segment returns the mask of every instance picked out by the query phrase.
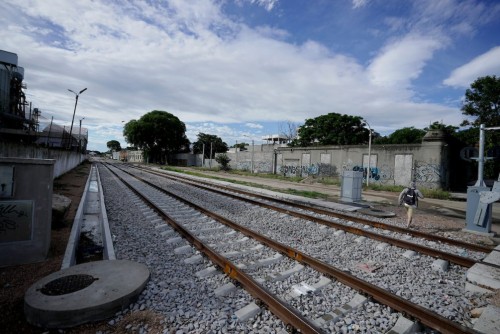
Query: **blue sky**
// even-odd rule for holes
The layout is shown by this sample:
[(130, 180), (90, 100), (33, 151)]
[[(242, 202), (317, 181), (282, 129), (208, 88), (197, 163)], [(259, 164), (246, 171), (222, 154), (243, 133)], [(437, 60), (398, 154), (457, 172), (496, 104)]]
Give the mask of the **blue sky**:
[(229, 145), (253, 139), (258, 144), (263, 136), (287, 131), (289, 125), (301, 125), (307, 119), (333, 112), (364, 117), (373, 130), (385, 135), (404, 127), (423, 128), (436, 121), (458, 126), (464, 117), (459, 110), (465, 91), (476, 78), (486, 75), (500, 75), (500, 2), (475, 0), (213, 0), (127, 1), (3, 0), (0, 4), (0, 49), (18, 54), (19, 66), (24, 67), (28, 99), (42, 111), (42, 126), (52, 119), (59, 125), (70, 125), (74, 106), (74, 95), (67, 91), (88, 88), (79, 98), (75, 124), (84, 117), (83, 124), (89, 131), (89, 149), (106, 151), (106, 141), (117, 140), (126, 146), (122, 133), (123, 122), (138, 118), (151, 110), (164, 110), (173, 114), (186, 124), (188, 138), (194, 142), (199, 132), (217, 135)]

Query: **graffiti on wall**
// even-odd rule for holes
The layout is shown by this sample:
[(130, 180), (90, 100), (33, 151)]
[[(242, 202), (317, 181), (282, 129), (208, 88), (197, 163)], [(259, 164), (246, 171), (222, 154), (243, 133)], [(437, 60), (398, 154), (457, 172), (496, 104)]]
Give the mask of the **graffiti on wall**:
[(439, 164), (428, 163), (424, 163), (416, 161), (415, 164), (415, 171), (414, 178), (417, 182), (426, 183), (435, 183), (440, 182), (441, 178), (441, 169)]
[[(392, 168), (387, 165), (383, 165), (380, 167), (370, 167), (370, 172), (368, 176), (371, 182), (376, 182), (384, 184), (388, 182), (393, 179), (394, 171)], [(346, 163), (344, 162), (342, 166), (342, 170), (347, 170), (358, 171), (363, 172), (363, 179), (366, 180), (367, 176), (367, 168), (363, 166), (357, 165), (350, 162)]]
[(317, 163), (315, 164), (298, 166), (288, 165), (284, 165), (280, 166), (279, 171), (281, 174), (288, 175), (295, 174), (293, 175), (302, 176), (312, 175), (321, 176), (337, 176), (337, 171), (336, 167), (329, 164), (321, 163)]

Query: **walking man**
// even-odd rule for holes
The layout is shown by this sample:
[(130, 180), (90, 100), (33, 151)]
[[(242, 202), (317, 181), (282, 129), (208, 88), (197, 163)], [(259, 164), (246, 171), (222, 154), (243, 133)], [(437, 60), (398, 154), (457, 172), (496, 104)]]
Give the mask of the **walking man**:
[(409, 187), (405, 188), (399, 195), (399, 205), (404, 204), (407, 211), (407, 228), (409, 227), (412, 221), (413, 216), (413, 212), (418, 206), (418, 198), (424, 198), (423, 194), (416, 188), (415, 182), (411, 182)]

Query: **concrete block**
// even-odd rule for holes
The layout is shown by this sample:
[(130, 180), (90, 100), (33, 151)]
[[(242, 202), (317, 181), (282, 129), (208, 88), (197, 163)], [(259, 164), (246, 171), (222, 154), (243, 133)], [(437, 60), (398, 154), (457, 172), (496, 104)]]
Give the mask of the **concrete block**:
[[(168, 224), (163, 223), (161, 224), (155, 225), (154, 228), (159, 231), (162, 231), (166, 229), (170, 229), (170, 225)], [(161, 222), (163, 222), (162, 219)]]
[(212, 266), (202, 270), (195, 273), (195, 276), (199, 278), (204, 278), (213, 276), (219, 273), (219, 272), (216, 267)]
[(392, 329), (390, 329), (388, 333), (395, 334), (408, 334), (415, 333), (419, 331), (419, 325), (416, 323), (402, 316), (400, 316)]
[(174, 249), (174, 253), (177, 254), (188, 254), (192, 252), (193, 252), (193, 247), (190, 245), (186, 245)]
[(236, 286), (232, 283), (228, 283), (218, 288), (214, 291), (215, 295), (219, 297), (228, 295), (229, 294), (236, 289)]
[(466, 276), (468, 282), (487, 288), (494, 289), (500, 289), (500, 268), (488, 266), (480, 263), (475, 263), (472, 267), (468, 269)]
[(175, 238), (171, 238), (166, 241), (167, 244), (173, 244), (181, 242), (184, 239), (181, 237), (173, 237)]
[(411, 250), (407, 250), (403, 255), (403, 257), (410, 259), (414, 258), (419, 254), (416, 252)]
[(500, 333), (500, 308), (492, 305), (488, 305), (481, 315), (477, 322), (474, 325), (473, 329), (485, 334), (495, 334)]
[(436, 259), (432, 264), (431, 267), (433, 271), (440, 271), (444, 272), (448, 271), (449, 266), (449, 262), (445, 260), (440, 259)]
[(500, 266), (500, 252), (498, 251), (493, 251), (485, 257), (483, 261), (484, 262)]
[(310, 285), (304, 282), (302, 282), (293, 286), (292, 285), (292, 289), (288, 295), (288, 297), (292, 299), (295, 298), (299, 297), (301, 295), (305, 295), (310, 293), (314, 293), (322, 289), (332, 282), (331, 281), (331, 280), (325, 277), (321, 277), (320, 281), (312, 285)]
[(237, 317), (240, 322), (245, 322), (259, 314), (262, 310), (253, 302), (239, 310), (235, 312), (236, 317)]
[(355, 294), (357, 295), (348, 303), (340, 307), (333, 310), (333, 311), (323, 315), (313, 320), (313, 321), (318, 327), (322, 327), (325, 324), (329, 322), (336, 321), (345, 314), (350, 312), (353, 310), (358, 308), (364, 304), (367, 300), (365, 297), (359, 294)]
[(338, 230), (334, 232), (334, 236), (338, 237), (339, 236), (345, 235), (345, 231), (341, 230)]
[(391, 245), (388, 244), (386, 243), (380, 243), (376, 246), (376, 250), (384, 250)]
[(362, 236), (359, 237), (354, 240), (356, 243), (361, 243), (365, 241), (366, 239), (366, 237)]
[(174, 235), (176, 232), (173, 230), (165, 230), (160, 233), (160, 234), (162, 237), (166, 237)]
[(187, 264), (194, 264), (202, 262), (203, 258), (201, 255), (195, 255), (191, 257), (184, 260), (183, 262)]
[(465, 286), (465, 290), (471, 292), (473, 292), (483, 294), (488, 294), (494, 292), (493, 290), (486, 289), (478, 286), (474, 284), (467, 282), (466, 282)]

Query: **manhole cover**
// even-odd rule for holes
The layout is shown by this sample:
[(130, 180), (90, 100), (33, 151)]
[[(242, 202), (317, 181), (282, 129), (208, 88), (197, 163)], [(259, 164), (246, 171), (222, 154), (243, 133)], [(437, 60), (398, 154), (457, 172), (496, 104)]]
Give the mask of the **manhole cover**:
[(97, 279), (90, 275), (80, 274), (76, 275), (71, 275), (59, 278), (52, 281), (48, 283), (40, 290), (43, 294), (51, 296), (55, 296), (67, 294), (81, 290), (91, 285)]

